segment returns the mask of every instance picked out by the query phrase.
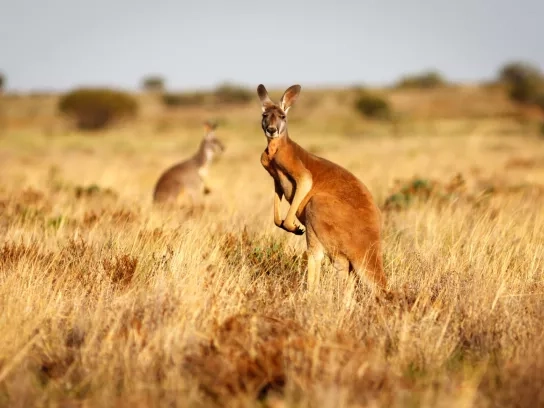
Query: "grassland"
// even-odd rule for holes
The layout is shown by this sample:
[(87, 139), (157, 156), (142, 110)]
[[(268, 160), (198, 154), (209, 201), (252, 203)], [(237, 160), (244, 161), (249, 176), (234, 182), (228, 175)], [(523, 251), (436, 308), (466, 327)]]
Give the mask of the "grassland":
[[(0, 406), (81, 406), (408, 407), (535, 407), (544, 405), (544, 143), (536, 134), (533, 112), (521, 113), (494, 89), (471, 88), (391, 93), (390, 98), (403, 119), (392, 123), (374, 123), (357, 118), (350, 106), (351, 92), (305, 91), (290, 114), (290, 135), (307, 149), (344, 165), (366, 183), (383, 209), (385, 265), (390, 287), (400, 294), (393, 300), (374, 299), (362, 288), (357, 304), (345, 309), (341, 290), (329, 264), (325, 265), (322, 285), (316, 297), (305, 292), (304, 240), (275, 228), (272, 221), (272, 181), (258, 161), (266, 142), (259, 128), (259, 106), (188, 108), (166, 112), (149, 97), (141, 96), (145, 107), (138, 121), (90, 136), (73, 130), (54, 113), (55, 96), (3, 97), (0, 167)], [(202, 210), (161, 210), (151, 207), (152, 186), (164, 168), (194, 152), (202, 134), (201, 121), (210, 117), (221, 119), (218, 131), (228, 150), (210, 171), (212, 192)]]

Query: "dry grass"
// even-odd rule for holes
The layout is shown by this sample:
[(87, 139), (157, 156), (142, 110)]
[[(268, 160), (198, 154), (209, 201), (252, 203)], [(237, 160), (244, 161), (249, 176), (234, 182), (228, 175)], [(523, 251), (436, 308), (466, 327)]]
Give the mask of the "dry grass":
[[(542, 209), (544, 178), (544, 145), (516, 121), (455, 119), (404, 125), (399, 129), (355, 121), (347, 130), (333, 116), (319, 127), (323, 107), (295, 114), (291, 126), (292, 136), (304, 146), (346, 166), (365, 181), (384, 210), (385, 267), (391, 288), (400, 294), (393, 300), (374, 299), (362, 288), (357, 304), (346, 310), (337, 278), (326, 264), (321, 290), (314, 298), (305, 291), (304, 238), (288, 235), (272, 225), (272, 182), (258, 161), (265, 142), (259, 128), (259, 106), (238, 108), (218, 132), (228, 146), (224, 156), (211, 171), (213, 191), (206, 207), (196, 212), (152, 209), (151, 192), (156, 178), (169, 164), (192, 153), (200, 139), (199, 119), (219, 111), (184, 111), (159, 133), (156, 122), (145, 122), (90, 137), (71, 132), (50, 132), (16, 127), (2, 133), (0, 176), (0, 406), (120, 406), (421, 407), (532, 407), (544, 404), (544, 213)], [(411, 196), (399, 206), (385, 205), (394, 192)]]

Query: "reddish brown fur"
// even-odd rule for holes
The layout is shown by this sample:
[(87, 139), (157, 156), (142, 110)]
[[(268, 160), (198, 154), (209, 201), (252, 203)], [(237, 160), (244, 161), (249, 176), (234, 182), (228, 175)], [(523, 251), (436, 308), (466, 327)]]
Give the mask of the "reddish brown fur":
[[(358, 274), (365, 271), (368, 278), (382, 288), (386, 287), (386, 279), (383, 271), (381, 243), (381, 224), (379, 211), (367, 187), (347, 170), (332, 162), (308, 152), (288, 137), (285, 114), (298, 94), (289, 89), (282, 99), (283, 108), (271, 102), (264, 87), (259, 86), (259, 95), (263, 103), (263, 131), (275, 127), (279, 130), (283, 121), (284, 132), (273, 138), (267, 135), (269, 144), (261, 157), (261, 163), (274, 180), (278, 202), (283, 194), (290, 204), (294, 201), (297, 189), (305, 183), (309, 186), (309, 190), (303, 197), (296, 209), (296, 216), (306, 228), (309, 263), (308, 279), (316, 281), (308, 284), (317, 283), (319, 278), (319, 267), (324, 252), (331, 256), (338, 270), (346, 275), (348, 270), (355, 270)], [(291, 225), (288, 215), (284, 221), (278, 220), (279, 212), (275, 202), (275, 222), (279, 227), (296, 234), (301, 234), (304, 230), (295, 224)], [(313, 272), (316, 276), (310, 277)]]

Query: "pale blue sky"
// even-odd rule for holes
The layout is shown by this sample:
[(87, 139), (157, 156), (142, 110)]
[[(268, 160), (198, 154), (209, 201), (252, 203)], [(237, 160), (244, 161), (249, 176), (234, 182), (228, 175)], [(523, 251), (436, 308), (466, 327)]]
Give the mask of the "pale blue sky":
[(154, 73), (163, 74), (169, 87), (176, 90), (210, 87), (227, 80), (253, 87), (262, 82), (268, 86), (286, 86), (296, 82), (303, 85), (384, 84), (392, 82), (404, 73), (435, 68), (452, 80), (469, 81), (493, 77), (500, 65), (509, 60), (522, 59), (544, 68), (543, 0), (338, 0), (334, 1), (236, 0), (153, 0), (0, 0), (0, 70), (7, 75), (9, 90), (62, 90), (79, 85), (111, 85), (135, 89), (144, 75)]

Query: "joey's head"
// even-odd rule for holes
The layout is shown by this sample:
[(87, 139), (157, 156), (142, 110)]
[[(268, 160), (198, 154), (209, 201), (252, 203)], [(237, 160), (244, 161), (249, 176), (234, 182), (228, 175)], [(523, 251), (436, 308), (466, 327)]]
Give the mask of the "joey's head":
[(293, 105), (301, 91), (301, 85), (293, 85), (286, 90), (280, 100), (279, 104), (274, 103), (270, 98), (264, 85), (260, 84), (257, 89), (258, 95), (262, 104), (262, 128), (268, 140), (283, 136), (287, 134), (287, 114), (289, 109)]
[(209, 122), (205, 122), (204, 127), (205, 125), (206, 134), (201, 143), (201, 150), (205, 157), (207, 161), (211, 161), (215, 157), (221, 154), (225, 149), (225, 145), (219, 140), (215, 134), (215, 130), (217, 126), (217, 124)]

